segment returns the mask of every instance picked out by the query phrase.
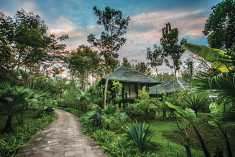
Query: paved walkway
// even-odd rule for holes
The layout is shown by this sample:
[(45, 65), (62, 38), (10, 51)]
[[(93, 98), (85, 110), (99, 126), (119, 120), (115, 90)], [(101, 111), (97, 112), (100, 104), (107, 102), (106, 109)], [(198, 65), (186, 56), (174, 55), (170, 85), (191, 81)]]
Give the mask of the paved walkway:
[(81, 129), (81, 124), (77, 118), (73, 114), (61, 110), (55, 109), (56, 113), (57, 113), (58, 119), (45, 128), (41, 131), (36, 134), (27, 142), (27, 146), (20, 150), (16, 156), (19, 157), (108, 157), (108, 155), (104, 154), (100, 147), (88, 136), (83, 133)]

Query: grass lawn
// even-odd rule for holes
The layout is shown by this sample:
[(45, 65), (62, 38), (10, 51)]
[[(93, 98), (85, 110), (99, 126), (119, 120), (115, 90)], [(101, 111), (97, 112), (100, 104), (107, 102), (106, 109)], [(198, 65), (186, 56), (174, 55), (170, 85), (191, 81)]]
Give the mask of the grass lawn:
[[(152, 131), (152, 136), (153, 136), (151, 140), (155, 142), (156, 142), (160, 149), (159, 148), (158, 154), (163, 157), (174, 156), (178, 156), (182, 157), (186, 156), (186, 152), (184, 146), (180, 145), (179, 143), (175, 143), (171, 138), (168, 138), (162, 135), (165, 133), (175, 133), (173, 132), (177, 130), (177, 125), (175, 121), (165, 120), (166, 121), (156, 120), (152, 120), (147, 123), (151, 124), (150, 129), (151, 133)], [(192, 156), (204, 156), (203, 152), (198, 150), (192, 149), (191, 148), (192, 154)]]
[[(154, 132), (153, 140), (160, 144), (163, 150), (159, 152), (161, 157), (162, 156), (186, 156), (186, 152), (184, 147), (182, 145), (184, 142), (178, 129), (175, 121), (171, 121), (167, 120), (163, 121), (157, 120), (153, 120), (148, 122), (151, 124), (151, 131)], [(211, 155), (213, 155), (215, 151), (216, 147), (222, 148), (224, 155), (227, 155), (226, 144), (224, 141), (223, 135), (221, 133), (218, 129), (218, 128), (212, 126), (208, 124), (210, 117), (208, 113), (199, 113), (195, 123), (198, 129), (201, 134), (208, 149), (211, 153)], [(195, 133), (193, 129), (192, 130), (192, 134), (191, 132), (190, 140), (192, 155), (195, 156), (204, 156), (204, 154), (201, 148), (201, 146)], [(235, 154), (235, 150), (232, 148), (235, 148), (235, 139), (233, 138), (235, 134), (235, 131), (232, 129), (228, 129), (231, 147), (233, 151), (233, 154)], [(168, 143), (167, 139), (169, 139), (169, 145), (168, 147)]]

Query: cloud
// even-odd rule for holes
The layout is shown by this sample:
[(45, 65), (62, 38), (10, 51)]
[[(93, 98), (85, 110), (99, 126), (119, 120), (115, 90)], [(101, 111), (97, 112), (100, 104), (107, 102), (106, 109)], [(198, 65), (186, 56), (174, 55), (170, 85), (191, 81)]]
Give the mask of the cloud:
[(83, 30), (79, 30), (75, 24), (70, 20), (62, 16), (59, 16), (57, 20), (53, 22), (48, 25), (49, 27), (49, 33), (53, 34), (57, 36), (65, 35), (69, 35), (69, 37), (73, 39), (74, 38), (76, 38), (83, 37), (85, 33), (84, 34)]
[[(166, 23), (170, 22), (173, 29), (174, 28), (178, 28), (179, 32), (179, 39), (185, 38), (189, 41), (193, 42), (195, 41), (199, 42), (201, 40), (206, 41), (202, 34), (202, 31), (207, 18), (203, 10), (189, 11), (184, 11), (175, 10), (171, 11), (163, 11), (147, 13), (138, 14), (138, 15), (131, 16), (131, 20), (128, 28), (129, 28), (125, 36), (127, 40), (124, 46), (120, 49), (119, 53), (121, 61), (124, 56), (130, 60), (134, 59), (135, 60), (148, 62), (146, 58), (146, 49), (153, 46), (155, 44), (160, 44), (160, 39), (162, 36), (162, 29)], [(188, 54), (190, 53), (186, 53), (182, 58), (182, 60), (186, 59)], [(162, 72), (166, 67), (164, 66), (159, 68)]]
[(34, 10), (36, 6), (36, 4), (34, 2), (30, 1), (23, 1), (21, 5), (22, 7), (23, 5), (23, 7), (26, 12), (30, 12)]

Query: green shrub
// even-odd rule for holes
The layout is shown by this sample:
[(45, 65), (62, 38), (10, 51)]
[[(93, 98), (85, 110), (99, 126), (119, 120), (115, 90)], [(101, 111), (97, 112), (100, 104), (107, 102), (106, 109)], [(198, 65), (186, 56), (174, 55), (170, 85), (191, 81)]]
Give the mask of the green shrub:
[(125, 108), (125, 112), (126, 112), (128, 116), (132, 117), (136, 117), (141, 116), (142, 112), (143, 112), (140, 107), (139, 104), (140, 103), (136, 103), (132, 104), (131, 103), (127, 104)]
[(156, 114), (157, 107), (155, 103), (154, 104), (151, 98), (150, 100), (149, 94), (150, 93), (146, 91), (146, 87), (144, 86), (142, 90), (139, 91), (140, 95), (140, 100), (136, 103), (132, 104), (128, 104), (125, 109), (125, 111), (129, 116), (134, 117), (140, 116), (150, 118), (154, 118)]
[(118, 126), (116, 125), (122, 122), (125, 122), (127, 120), (128, 116), (127, 117), (126, 113), (121, 113), (117, 106), (107, 106), (102, 110), (102, 114), (101, 114), (103, 126), (104, 126), (109, 129), (110, 128), (114, 128), (112, 127)]

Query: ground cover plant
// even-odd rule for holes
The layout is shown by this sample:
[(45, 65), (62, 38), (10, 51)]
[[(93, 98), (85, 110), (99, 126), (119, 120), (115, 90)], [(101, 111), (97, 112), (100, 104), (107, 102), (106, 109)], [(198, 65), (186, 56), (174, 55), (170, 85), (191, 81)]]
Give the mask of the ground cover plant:
[[(0, 134), (0, 139), (1, 137), (0, 144), (0, 156), (6, 157), (11, 156), (15, 156), (16, 154), (26, 143), (34, 134), (49, 124), (56, 119), (56, 115), (55, 113), (47, 114), (43, 114), (41, 118), (37, 118), (37, 112), (30, 110), (28, 110), (24, 117), (24, 124), (19, 124), (16, 117), (17, 116), (13, 117), (13, 126), (14, 126), (12, 131), (6, 134), (7, 133)], [(6, 115), (1, 114), (1, 123), (0, 128), (2, 128), (4, 124), (2, 123), (6, 122), (3, 120), (6, 119)]]

